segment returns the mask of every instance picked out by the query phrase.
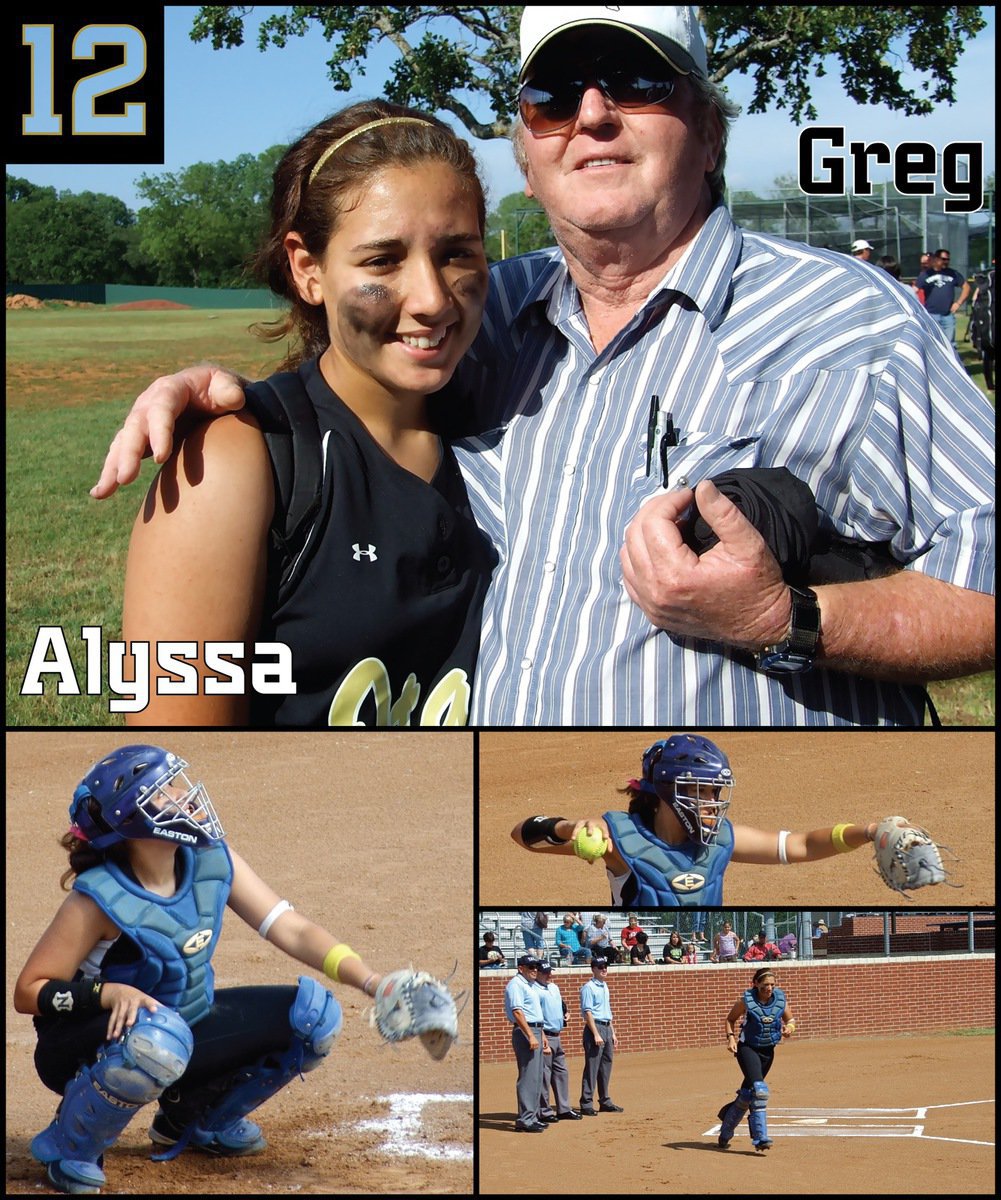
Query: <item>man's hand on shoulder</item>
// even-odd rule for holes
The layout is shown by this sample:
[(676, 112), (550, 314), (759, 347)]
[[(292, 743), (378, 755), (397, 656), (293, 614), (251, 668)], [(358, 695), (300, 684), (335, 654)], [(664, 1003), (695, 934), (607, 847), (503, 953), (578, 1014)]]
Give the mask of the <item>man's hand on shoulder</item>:
[(211, 364), (203, 364), (157, 379), (139, 395), (111, 444), (98, 481), (89, 494), (96, 499), (109, 498), (119, 487), (133, 482), (138, 476), (142, 460), (151, 454), (157, 463), (165, 463), (172, 451), (176, 424), (184, 412), (208, 417), (238, 410), (244, 405), (243, 381), (227, 369)]

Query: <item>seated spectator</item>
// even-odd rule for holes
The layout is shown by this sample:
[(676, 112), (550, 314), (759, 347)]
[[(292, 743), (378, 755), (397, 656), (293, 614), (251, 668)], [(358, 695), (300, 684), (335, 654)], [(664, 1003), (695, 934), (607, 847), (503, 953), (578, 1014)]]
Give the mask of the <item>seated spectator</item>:
[(488, 931), (483, 934), (483, 944), (478, 947), (478, 964), (480, 968), (497, 968), (506, 966), (506, 958), (496, 945), (496, 935)]
[(636, 943), (638, 933), (642, 931), (636, 913), (630, 913), (628, 916), (628, 922), (621, 932), (620, 937), (621, 949), (628, 954)]
[(823, 920), (818, 920), (815, 925), (813, 931), (813, 940), (821, 937), (827, 935), (828, 931), (828, 927)]
[(654, 962), (651, 949), (648, 943), (648, 936), (644, 931), (639, 930), (636, 935), (635, 943), (630, 949), (630, 961), (631, 965), (650, 964)]
[(587, 964), (590, 960), (591, 954), (584, 941), (585, 935), (585, 929), (578, 913), (568, 913), (564, 916), (562, 926), (556, 930), (556, 946), (562, 959), (567, 965), (576, 964)]
[(689, 942), (686, 946), (682, 961), (685, 964), (697, 964), (699, 960), (698, 951), (695, 942)]
[(608, 929), (606, 916), (602, 914), (596, 914), (587, 928), (585, 936), (585, 942), (592, 955), (599, 955), (607, 960), (610, 965), (619, 962), (618, 948), (614, 944)]
[(768, 942), (765, 930), (760, 930), (754, 941), (750, 943), (743, 957), (743, 962), (777, 961), (783, 957), (782, 953), (774, 943)]
[(721, 931), (715, 936), (713, 951), (711, 958), (712, 962), (729, 963), (738, 961), (742, 939), (733, 929), (729, 922), (724, 922)]
[(680, 965), (684, 959), (685, 948), (680, 933), (675, 929), (671, 934), (669, 939), (663, 950), (662, 961), (669, 964)]
[(782, 937), (778, 943), (778, 949), (785, 958), (796, 957), (798, 943), (798, 939), (794, 933), (790, 932)]

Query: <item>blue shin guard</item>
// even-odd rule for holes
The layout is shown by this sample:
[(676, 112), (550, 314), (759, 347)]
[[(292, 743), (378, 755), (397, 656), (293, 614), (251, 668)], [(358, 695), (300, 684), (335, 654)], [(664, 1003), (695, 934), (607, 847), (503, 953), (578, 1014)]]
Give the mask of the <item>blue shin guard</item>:
[(296, 1077), (317, 1067), (328, 1054), (342, 1024), (341, 1008), (334, 996), (311, 977), (299, 977), (299, 988), (288, 1015), (293, 1036), (287, 1050), (279, 1055), (269, 1054), (239, 1071), (230, 1082), (224, 1095), (199, 1114), (195, 1121), (177, 1132), (176, 1140), (159, 1134), (154, 1123), (153, 1141), (173, 1144), (152, 1156), (155, 1161), (172, 1159), (189, 1145), (214, 1153), (236, 1155), (256, 1152), (266, 1145), (258, 1126), (244, 1118)]
[(721, 1122), (721, 1127), (718, 1140), (720, 1146), (726, 1147), (732, 1139), (738, 1126), (750, 1108), (754, 1092), (741, 1088), (737, 1093), (734, 1101), (720, 1109), (718, 1116)]
[(67, 1086), (54, 1122), (31, 1141), (31, 1152), (37, 1160), (48, 1165), (50, 1180), (63, 1192), (97, 1192), (106, 1180), (99, 1162), (105, 1150), (112, 1146), (140, 1107), (158, 1098), (164, 1090), (182, 1076), (193, 1050), (193, 1036), (186, 1022), (173, 1009), (159, 1008), (155, 1014), (141, 1008), (135, 1022), (118, 1041), (102, 1047), (95, 1062), (82, 1068)]
[(768, 1149), (772, 1144), (768, 1136), (766, 1111), (769, 1094), (768, 1085), (763, 1081), (755, 1081), (754, 1086), (754, 1096), (752, 1100), (748, 1119), (750, 1134), (756, 1150), (763, 1151)]

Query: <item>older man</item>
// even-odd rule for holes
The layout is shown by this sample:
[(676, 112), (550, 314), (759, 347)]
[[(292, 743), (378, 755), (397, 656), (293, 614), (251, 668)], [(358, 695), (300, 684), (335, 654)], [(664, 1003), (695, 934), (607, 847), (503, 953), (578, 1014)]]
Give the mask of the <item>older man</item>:
[[(453, 381), (467, 436), (456, 446), (477, 519), (498, 547), (500, 559), (485, 606), (472, 718), (481, 725), (918, 725), (924, 720), (924, 682), (982, 670), (994, 662), (993, 412), (912, 299), (883, 274), (841, 255), (738, 229), (723, 204), (725, 147), (735, 109), (709, 80), (704, 43), (691, 7), (527, 7), (522, 18), (520, 115), (514, 141), (530, 194), (545, 208), (559, 247), (496, 264), (483, 330)], [(722, 472), (783, 466), (814, 491), (823, 533), (883, 547), (895, 570), (876, 578), (791, 586), (763, 536), (711, 480)], [(237, 388), (202, 368), (149, 388), (110, 456), (95, 494), (104, 495), (135, 472), (147, 419), (163, 454), (163, 430), (190, 398), (206, 408), (240, 404)], [(701, 554), (689, 543), (694, 501), (710, 535)]]
[[(561, 1120), (582, 1120), (581, 1114), (572, 1109), (569, 1097), (569, 1075), (561, 1039), (567, 1016), (567, 1007), (558, 986), (552, 978), (553, 964), (544, 958), (538, 969), (536, 985), (540, 990), (544, 1025), (544, 1033), (548, 1043), (549, 1053), (543, 1057), (542, 1074), (542, 1088), (539, 1115), (542, 1122), (551, 1123)], [(555, 1094), (555, 1109), (551, 1103)]]
[(512, 1043), (518, 1067), (518, 1078), (516, 1088), (518, 1114), (515, 1125), (516, 1132), (543, 1133), (548, 1127), (539, 1117), (540, 1101), (542, 1089), (542, 1064), (547, 1048), (539, 989), (535, 985), (541, 959), (527, 952), (518, 958), (517, 971), (505, 988), (504, 1003), (505, 1014), (512, 1027)]
[(610, 964), (618, 961), (618, 952), (612, 939), (607, 924), (607, 918), (604, 914), (595, 913), (585, 932), (586, 944), (592, 955), (598, 955), (605, 958)]

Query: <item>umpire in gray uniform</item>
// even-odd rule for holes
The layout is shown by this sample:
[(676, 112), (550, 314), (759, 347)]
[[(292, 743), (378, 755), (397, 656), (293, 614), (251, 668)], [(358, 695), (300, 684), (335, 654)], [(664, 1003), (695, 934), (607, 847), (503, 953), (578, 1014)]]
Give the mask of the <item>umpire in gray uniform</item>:
[[(572, 1109), (569, 1097), (569, 1078), (565, 1055), (561, 1043), (561, 1034), (566, 1022), (567, 1008), (557, 984), (552, 981), (552, 964), (547, 960), (542, 960), (537, 973), (536, 987), (540, 990), (545, 1034), (550, 1053), (543, 1056), (543, 1073), (541, 1098), (539, 1114), (542, 1121), (552, 1123), (558, 1120), (581, 1120), (581, 1115)], [(551, 1104), (551, 1092), (555, 1092), (556, 1104), (555, 1111)]]
[(585, 1060), (582, 1077), (580, 1111), (585, 1117), (598, 1115), (592, 1103), (597, 1088), (600, 1111), (604, 1113), (623, 1112), (622, 1108), (612, 1102), (609, 1091), (614, 1047), (617, 1041), (612, 1022), (612, 1013), (607, 982), (607, 960), (599, 955), (591, 959), (592, 978), (580, 988), (581, 1014), (584, 1020), (583, 1043)]
[(515, 1125), (516, 1132), (541, 1133), (549, 1126), (538, 1117), (542, 1090), (542, 1070), (543, 1056), (548, 1049), (543, 1029), (543, 1015), (540, 989), (535, 985), (540, 959), (533, 954), (525, 953), (517, 959), (517, 974), (507, 983), (504, 999), (505, 1015), (512, 1025), (512, 1043), (518, 1066), (517, 1097), (518, 1116)]

